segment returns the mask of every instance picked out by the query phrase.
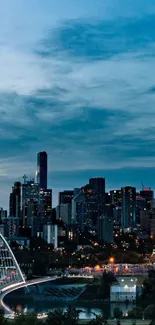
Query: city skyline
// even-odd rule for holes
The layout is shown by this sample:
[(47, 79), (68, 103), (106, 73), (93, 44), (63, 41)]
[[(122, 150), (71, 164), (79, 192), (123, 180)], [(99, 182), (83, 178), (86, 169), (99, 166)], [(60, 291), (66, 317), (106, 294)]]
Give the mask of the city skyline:
[[(81, 183), (78, 187), (74, 185), (72, 188), (65, 188), (65, 187), (58, 192), (56, 197), (55, 197), (53, 201), (53, 193), (52, 196), (52, 205), (55, 209), (58, 205), (65, 202), (61, 202), (61, 194), (63, 197), (63, 193), (67, 192), (71, 194), (78, 192), (77, 190), (81, 190), (86, 186), (90, 186), (96, 190), (100, 192), (103, 196), (101, 200), (101, 204), (102, 208), (100, 207), (102, 211), (102, 209), (105, 203), (105, 198), (106, 200), (105, 194), (108, 193), (111, 195), (111, 192), (121, 191), (121, 189), (131, 187), (135, 190), (135, 195), (139, 193), (144, 190), (145, 191), (151, 190), (154, 193), (153, 189), (149, 186), (145, 186), (143, 181), (141, 181), (141, 187), (138, 188), (132, 184), (122, 184), (118, 187), (117, 185), (115, 188), (107, 188), (106, 183), (107, 185), (107, 179), (102, 175), (99, 176), (95, 175), (97, 176), (88, 177), (88, 179), (83, 184)], [(47, 184), (48, 180), (48, 169), (47, 167), (49, 163), (48, 160), (48, 153), (44, 151), (40, 151), (42, 152), (37, 153), (36, 167), (35, 165), (34, 168), (37, 167), (37, 173), (32, 176), (24, 174), (21, 180), (15, 181), (14, 180), (14, 185), (12, 186), (12, 190), (16, 189), (15, 190), (15, 196), (14, 200), (16, 201), (16, 195), (17, 195), (16, 191), (20, 183), (20, 188), (24, 185), (31, 184), (38, 186), (38, 190), (42, 191), (54, 191), (51, 189), (47, 189), (47, 186), (42, 186), (42, 184)], [(11, 192), (9, 201), (13, 199), (12, 194)], [(20, 195), (21, 195), (22, 190), (20, 189)], [(40, 175), (40, 171), (42, 171), (41, 173)]]
[(34, 176), (37, 151), (48, 151), (49, 161), (48, 187), (53, 189), (53, 206), (57, 205), (58, 191), (82, 186), (92, 177), (101, 176), (106, 178), (106, 190), (131, 185), (141, 189), (141, 181), (155, 190), (155, 181), (154, 127), (155, 121), (154, 106), (155, 98), (154, 69), (155, 65), (154, 52), (155, 33), (154, 29), (155, 19), (155, 5), (154, 0), (147, 2), (143, 0), (85, 0), (85, 4), (78, 0), (46, 0), (46, 6), (43, 2), (17, 0), (13, 2), (9, 0), (0, 0), (1, 8), (0, 16), (1, 24), (0, 38), (1, 50), (0, 61), (2, 78), (0, 84), (0, 112), (1, 116), (0, 125), (1, 148), (0, 163), (0, 205), (8, 209), (9, 195), (12, 184), (17, 181), (21, 181), (23, 174)]

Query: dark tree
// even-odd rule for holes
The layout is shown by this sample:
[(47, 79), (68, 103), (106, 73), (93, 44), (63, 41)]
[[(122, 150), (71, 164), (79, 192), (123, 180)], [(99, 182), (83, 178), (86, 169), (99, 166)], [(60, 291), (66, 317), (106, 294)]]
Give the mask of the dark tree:
[(89, 325), (101, 325), (105, 324), (106, 325), (107, 324), (106, 320), (105, 322), (102, 316), (97, 316), (96, 314), (96, 318), (91, 320), (88, 324)]
[(13, 325), (38, 325), (40, 323), (38, 319), (37, 320), (37, 315), (33, 313), (29, 313), (25, 315), (23, 314), (16, 316), (13, 322)]
[(4, 316), (4, 312), (1, 308), (0, 311), (0, 325), (8, 325), (8, 321)]
[(55, 310), (56, 311), (51, 312), (48, 314), (48, 318), (46, 320), (45, 325), (64, 325), (64, 318), (63, 313), (60, 309), (59, 311)]
[(121, 319), (123, 315), (123, 314), (120, 308), (116, 307), (115, 309), (114, 307), (113, 315), (114, 313), (114, 318), (119, 319)]
[(101, 282), (101, 289), (103, 293), (104, 298), (109, 298), (110, 296), (110, 286), (117, 281), (113, 273), (111, 272), (107, 273), (105, 270), (102, 275)]

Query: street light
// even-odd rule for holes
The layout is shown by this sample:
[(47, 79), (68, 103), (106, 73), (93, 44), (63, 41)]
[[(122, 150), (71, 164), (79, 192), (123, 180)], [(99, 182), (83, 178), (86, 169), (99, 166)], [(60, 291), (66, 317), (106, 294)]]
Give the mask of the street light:
[(109, 263), (112, 263), (113, 264), (115, 260), (114, 257), (110, 257), (109, 259)]

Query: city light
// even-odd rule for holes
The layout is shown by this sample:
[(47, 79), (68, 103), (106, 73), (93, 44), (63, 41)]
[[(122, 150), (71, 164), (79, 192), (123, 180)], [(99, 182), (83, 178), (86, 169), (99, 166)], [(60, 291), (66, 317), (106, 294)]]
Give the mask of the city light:
[(95, 268), (96, 271), (100, 271), (101, 267), (100, 269), (100, 265), (96, 265)]
[(109, 259), (109, 263), (112, 263), (112, 265), (115, 261), (114, 257), (110, 257)]

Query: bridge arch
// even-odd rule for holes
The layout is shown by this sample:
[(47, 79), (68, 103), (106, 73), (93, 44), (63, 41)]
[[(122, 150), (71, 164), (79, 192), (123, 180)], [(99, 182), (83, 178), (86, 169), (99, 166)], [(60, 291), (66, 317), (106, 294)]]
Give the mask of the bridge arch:
[(16, 259), (9, 245), (3, 235), (0, 232), (0, 291), (3, 292), (6, 288), (11, 287), (19, 283), (25, 283), (25, 279), (23, 275)]

